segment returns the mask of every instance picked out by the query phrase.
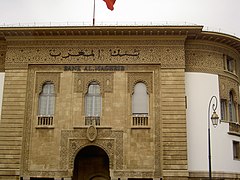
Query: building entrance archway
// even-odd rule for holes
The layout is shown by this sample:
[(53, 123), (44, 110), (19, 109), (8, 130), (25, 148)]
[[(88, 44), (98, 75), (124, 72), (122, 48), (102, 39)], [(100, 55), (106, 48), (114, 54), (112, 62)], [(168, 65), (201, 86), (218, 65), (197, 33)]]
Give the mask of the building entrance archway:
[(109, 162), (109, 158), (106, 152), (101, 148), (97, 146), (87, 146), (80, 150), (77, 155), (75, 159), (74, 163), (73, 180), (110, 180)]

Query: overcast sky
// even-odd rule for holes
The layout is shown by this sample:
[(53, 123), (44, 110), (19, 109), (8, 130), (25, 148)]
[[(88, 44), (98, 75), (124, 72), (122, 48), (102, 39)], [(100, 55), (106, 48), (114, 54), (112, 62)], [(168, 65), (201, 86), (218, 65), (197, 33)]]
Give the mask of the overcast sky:
[[(240, 37), (240, 0), (116, 0), (113, 11), (108, 10), (104, 1), (102, 0), (96, 0), (96, 24), (103, 24), (116, 25), (117, 23), (123, 25), (132, 23), (141, 25), (145, 24), (148, 25), (152, 23), (162, 25), (169, 24), (178, 25), (189, 24), (204, 25), (206, 29), (224, 32)], [(38, 25), (44, 24), (45, 25), (58, 25), (64, 25), (68, 22), (69, 25), (79, 25), (86, 24), (91, 25), (93, 14), (93, 4), (94, 0), (0, 0), (0, 26), (8, 24), (8, 25), (17, 24), (23, 25), (36, 23)]]

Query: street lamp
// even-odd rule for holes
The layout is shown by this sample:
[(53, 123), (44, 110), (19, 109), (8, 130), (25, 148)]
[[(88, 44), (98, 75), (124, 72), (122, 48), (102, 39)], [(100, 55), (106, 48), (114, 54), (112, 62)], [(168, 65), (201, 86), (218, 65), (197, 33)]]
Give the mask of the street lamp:
[[(216, 112), (218, 99), (217, 98), (216, 96), (212, 96), (209, 103), (208, 112), (208, 149), (209, 165), (209, 180), (213, 179), (212, 178), (211, 161), (211, 146), (210, 129), (210, 119), (211, 119), (213, 125), (215, 128), (218, 124), (219, 117)], [(212, 110), (213, 112), (210, 118), (210, 111), (210, 110), (212, 104)], [(213, 100), (214, 98), (215, 102)]]

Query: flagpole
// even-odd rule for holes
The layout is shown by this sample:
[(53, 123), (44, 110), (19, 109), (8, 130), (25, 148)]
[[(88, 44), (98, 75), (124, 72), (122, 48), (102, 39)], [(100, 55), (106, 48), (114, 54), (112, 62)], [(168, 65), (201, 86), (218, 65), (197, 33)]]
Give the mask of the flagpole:
[(93, 14), (93, 26), (95, 26), (95, 0), (94, 1)]

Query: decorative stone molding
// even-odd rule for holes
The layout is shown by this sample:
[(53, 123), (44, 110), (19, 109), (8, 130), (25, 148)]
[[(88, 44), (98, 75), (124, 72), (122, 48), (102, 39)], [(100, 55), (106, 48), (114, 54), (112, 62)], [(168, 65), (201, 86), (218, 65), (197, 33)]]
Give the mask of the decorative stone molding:
[(234, 101), (237, 102), (239, 97), (238, 98), (239, 83), (235, 80), (231, 78), (224, 76), (219, 76), (220, 90), (220, 98), (223, 99), (229, 100), (229, 92), (232, 91), (234, 92)]
[(35, 92), (39, 94), (40, 93), (41, 93), (43, 85), (45, 84), (43, 83), (49, 82), (53, 83), (55, 87), (55, 92), (58, 93), (59, 93), (60, 81), (60, 73), (58, 72), (54, 73), (56, 72), (36, 72), (36, 87)]
[(114, 37), (111, 41), (107, 36), (105, 39), (100, 40), (89, 38), (87, 39), (79, 37), (75, 40), (70, 38), (68, 40), (60, 39), (62, 40), (56, 39), (52, 40), (46, 39), (36, 40), (18, 41), (20, 40), (15, 41), (13, 40), (8, 42), (8, 46), (11, 47), (19, 47), (24, 48), (22, 47), (31, 48), (35, 48), (40, 50), (43, 47), (56, 47), (56, 49), (61, 48), (65, 48), (68, 50), (72, 48), (79, 48), (83, 46), (86, 48), (86, 47), (90, 47), (92, 45), (100, 47), (103, 45), (107, 45), (118, 48), (119, 47), (126, 47), (126, 45), (131, 45), (132, 49), (133, 48), (139, 47), (139, 45), (150, 46), (148, 47), (155, 46), (184, 46), (185, 42), (185, 37), (183, 36), (172, 37), (168, 37), (150, 38), (146, 38), (140, 39), (136, 37), (134, 38), (129, 37), (120, 39), (119, 41), (119, 38), (114, 39)]
[(74, 73), (74, 92), (78, 93), (82, 93), (86, 94), (87, 93), (89, 84), (94, 81), (98, 82), (99, 86), (100, 84), (101, 92), (102, 94), (108, 92), (112, 92), (113, 90), (113, 73), (111, 72), (107, 73), (107, 72), (100, 73), (96, 72), (90, 72), (88, 73), (84, 72), (82, 73)]
[(153, 74), (150, 72), (130, 72), (132, 73), (128, 73), (128, 92), (132, 94), (134, 91), (134, 87), (137, 83), (141, 82), (145, 84), (147, 88), (148, 93), (152, 93), (153, 92), (152, 87), (153, 82), (152, 78)]
[(95, 126), (92, 125), (88, 127), (87, 132), (87, 137), (89, 141), (93, 142), (97, 137), (97, 130)]
[(87, 128), (80, 128), (82, 129), (66, 130), (62, 130), (61, 141), (60, 163), (60, 166), (63, 171), (66, 171), (73, 170), (74, 162), (74, 160), (78, 152), (83, 148), (87, 146), (92, 145), (98, 146), (102, 148), (108, 154), (110, 163), (110, 167), (111, 169), (122, 170), (123, 168), (123, 132), (121, 131), (114, 131), (109, 128), (99, 128), (98, 131), (98, 135), (96, 139), (92, 142), (87, 139)]

